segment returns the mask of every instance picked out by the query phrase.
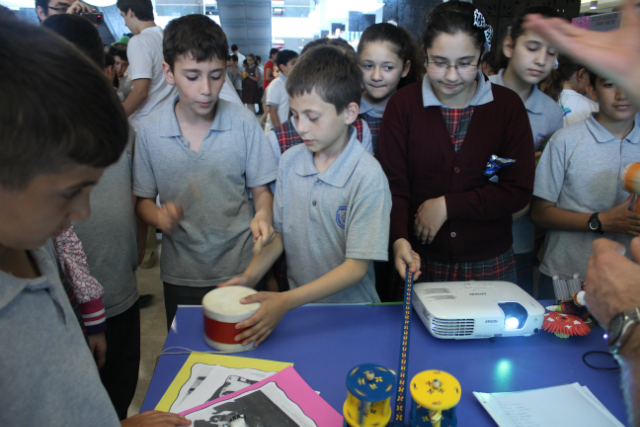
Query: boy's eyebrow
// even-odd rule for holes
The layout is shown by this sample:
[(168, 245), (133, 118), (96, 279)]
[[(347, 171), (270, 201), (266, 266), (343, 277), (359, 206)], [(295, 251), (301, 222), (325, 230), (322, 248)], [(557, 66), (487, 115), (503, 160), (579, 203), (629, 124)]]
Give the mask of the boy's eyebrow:
[(83, 188), (89, 186), (96, 185), (97, 183), (97, 181), (93, 180), (86, 180), (68, 187), (67, 186), (66, 190), (73, 190)]
[[(457, 60), (461, 60), (474, 59), (475, 57), (475, 55), (468, 55), (458, 58), (457, 59)], [(448, 60), (449, 58), (437, 55), (430, 55), (431, 57), (439, 59)]]
[[(199, 69), (184, 69), (181, 71), (186, 72), (201, 72), (201, 70)], [(222, 68), (218, 68), (208, 71), (211, 72), (225, 71), (225, 69), (221, 67)]]

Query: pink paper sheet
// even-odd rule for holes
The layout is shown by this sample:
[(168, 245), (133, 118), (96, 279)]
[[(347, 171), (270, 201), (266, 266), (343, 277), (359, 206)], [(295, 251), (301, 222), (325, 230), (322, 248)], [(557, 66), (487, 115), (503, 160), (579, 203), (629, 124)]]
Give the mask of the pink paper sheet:
[(275, 382), (279, 388), (285, 393), (287, 397), (297, 405), (307, 417), (311, 418), (316, 423), (318, 427), (342, 427), (343, 423), (343, 417), (316, 393), (300, 376), (293, 367), (288, 367), (283, 370), (266, 379), (231, 394), (227, 395), (180, 413), (180, 415), (188, 415), (216, 404), (220, 402), (230, 400), (236, 397), (244, 394), (251, 390), (257, 389), (271, 382)]

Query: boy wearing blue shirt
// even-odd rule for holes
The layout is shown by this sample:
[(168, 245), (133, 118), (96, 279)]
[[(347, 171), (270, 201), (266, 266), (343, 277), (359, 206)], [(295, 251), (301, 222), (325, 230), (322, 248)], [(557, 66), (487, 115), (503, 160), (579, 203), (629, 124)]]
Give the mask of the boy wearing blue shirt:
[[(110, 83), (88, 58), (52, 32), (14, 19), (0, 17), (0, 57), (12, 60), (0, 62), (0, 119), (4, 131), (0, 135), (0, 343), (0, 394), (3, 404), (0, 414), (0, 426), (121, 426), (107, 393), (101, 383), (97, 367), (61, 282), (51, 239), (69, 227), (72, 221), (86, 219), (89, 215), (89, 193), (107, 167), (119, 159), (127, 143), (128, 123), (120, 102)], [(183, 417), (153, 411), (134, 416), (122, 424), (155, 426), (190, 425)], [(69, 68), (83, 77), (70, 86), (66, 78)]]
[(320, 46), (302, 55), (287, 80), (287, 92), (291, 98), (290, 107), (297, 130), (304, 143), (288, 149), (280, 158), (274, 203), (274, 227), (276, 234), (274, 241), (254, 257), (242, 276), (229, 281), (223, 285), (255, 286), (284, 250), (287, 258), (287, 273), (290, 290), (282, 293), (261, 292), (243, 299), (244, 303), (259, 301), (262, 305), (256, 314), (236, 328), (250, 328), (235, 337), (245, 345), (254, 342), (256, 346), (269, 335), (287, 311), (310, 302), (333, 303), (363, 303), (380, 302), (375, 287), (372, 260), (387, 261), (391, 197), (386, 177), (379, 164), (357, 139), (355, 128), (351, 126), (358, 116), (361, 93), (361, 71), (354, 59), (333, 46)]
[(592, 241), (600, 237), (606, 237), (622, 244), (629, 249), (631, 238), (640, 232), (640, 217), (631, 206), (634, 196), (625, 190), (620, 181), (620, 176), (627, 164), (640, 161), (640, 126), (633, 118), (637, 112), (621, 89), (607, 79), (593, 75), (590, 88), (599, 101), (600, 111), (586, 120), (561, 129), (554, 134), (543, 153), (537, 168), (531, 214), (532, 219), (537, 226), (548, 228), (545, 254), (540, 268), (539, 299), (554, 299), (552, 277), (556, 275), (568, 280), (576, 271), (585, 279), (588, 258), (591, 254)]
[[(138, 129), (134, 167), (134, 194), (139, 197), (135, 210), (141, 218), (165, 233), (160, 266), (164, 289), (167, 325), (171, 325), (179, 304), (200, 304), (204, 295), (218, 285), (241, 273), (250, 262), (254, 243), (265, 244), (273, 240), (272, 211), (273, 197), (268, 186), (277, 177), (277, 164), (263, 132), (254, 116), (245, 109), (219, 98), (225, 75), (228, 46), (225, 34), (217, 24), (203, 15), (189, 15), (170, 22), (165, 29), (163, 47), (165, 61), (163, 68), (168, 84), (176, 86), (178, 94), (171, 103), (149, 115)], [(249, 199), (247, 187), (252, 190), (255, 211)], [(162, 204), (160, 209), (155, 202), (158, 193)]]

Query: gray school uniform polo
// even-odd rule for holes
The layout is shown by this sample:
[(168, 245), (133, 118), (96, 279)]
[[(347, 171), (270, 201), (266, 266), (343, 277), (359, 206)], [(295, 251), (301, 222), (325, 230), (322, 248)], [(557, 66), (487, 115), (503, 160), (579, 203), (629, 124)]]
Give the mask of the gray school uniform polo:
[[(533, 196), (555, 203), (558, 208), (575, 212), (588, 213), (605, 212), (622, 203), (630, 194), (621, 186), (620, 175), (627, 164), (640, 161), (640, 128), (637, 121), (631, 133), (623, 141), (617, 140), (592, 117), (586, 120), (561, 129), (555, 133), (544, 151), (537, 168)], [(587, 260), (592, 252), (592, 243), (596, 238), (604, 237), (618, 242), (627, 247), (627, 255), (630, 256), (629, 245), (633, 236), (605, 231), (603, 235), (589, 231), (570, 231), (548, 230), (546, 237), (547, 247), (540, 271), (548, 276), (559, 275), (564, 278), (570, 278), (576, 271), (586, 278)]]
[[(198, 153), (193, 152), (181, 134), (174, 110), (178, 97), (173, 102), (148, 116), (138, 130), (134, 166), (134, 195), (146, 198), (155, 198), (158, 193), (162, 204), (172, 200), (184, 206), (184, 218), (172, 233), (164, 235), (160, 267), (162, 280), (171, 284), (196, 287), (214, 286), (243, 273), (252, 257), (252, 238), (249, 225), (255, 214), (246, 189), (269, 184), (277, 178), (277, 164), (263, 131), (255, 117), (246, 109), (223, 100), (218, 101), (216, 114), (209, 132)], [(203, 197), (197, 201), (190, 189), (190, 180), (197, 182)]]
[[(533, 90), (525, 104), (532, 131), (534, 143), (534, 149), (537, 151), (541, 150), (554, 132), (563, 127), (563, 112), (556, 102), (541, 91), (534, 85)], [(513, 223), (512, 231), (513, 237), (513, 245), (514, 253), (519, 254), (529, 253), (533, 251), (534, 241), (534, 227), (531, 221), (529, 212)], [(505, 70), (501, 69), (498, 74), (489, 77), (489, 81), (504, 87), (503, 76)]]
[(132, 197), (132, 161), (135, 137), (135, 130), (130, 127), (130, 137), (127, 145), (118, 162), (108, 167), (100, 181), (91, 192), (91, 214), (89, 219), (74, 222), (74, 230), (82, 243), (91, 273), (104, 288), (103, 302), (107, 319), (128, 311), (139, 298), (135, 273), (137, 266), (136, 220)]
[[(274, 229), (283, 234), (289, 284), (292, 289), (302, 286), (315, 280), (344, 263), (346, 258), (387, 261), (391, 203), (391, 197), (387, 179), (378, 162), (365, 149), (357, 139), (355, 132), (352, 128), (350, 140), (342, 153), (324, 172), (318, 173), (313, 161), (313, 154), (302, 144), (293, 147), (283, 154), (280, 161), (274, 201)], [(361, 282), (343, 291), (318, 301), (324, 303), (367, 303), (380, 301), (376, 289), (372, 262), (368, 271)]]
[(0, 270), (0, 393), (1, 399), (0, 426), (85, 426), (118, 427), (120, 423), (108, 395), (101, 382), (96, 365), (59, 277), (56, 258), (52, 243), (48, 241), (44, 247), (29, 252), (41, 276), (33, 279), (19, 278)]

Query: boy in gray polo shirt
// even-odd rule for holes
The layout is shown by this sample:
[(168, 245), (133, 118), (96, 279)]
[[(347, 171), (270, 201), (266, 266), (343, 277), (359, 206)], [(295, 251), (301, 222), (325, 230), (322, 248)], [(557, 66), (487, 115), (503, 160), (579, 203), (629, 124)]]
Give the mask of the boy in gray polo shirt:
[[(101, 382), (96, 365), (60, 279), (51, 238), (70, 226), (72, 221), (86, 219), (89, 214), (89, 193), (107, 167), (119, 159), (127, 141), (128, 121), (112, 86), (88, 58), (59, 37), (48, 31), (16, 19), (0, 18), (0, 57), (13, 59), (0, 63), (0, 120), (4, 125), (0, 138), (0, 344), (0, 393), (3, 405), (0, 415), (0, 426), (121, 426), (117, 415)], [(153, 411), (135, 416), (127, 425), (190, 425), (183, 417)], [(83, 77), (72, 86), (66, 83), (69, 68)]]
[(546, 250), (540, 270), (539, 299), (554, 299), (552, 279), (555, 275), (568, 280), (576, 271), (585, 279), (587, 268), (587, 260), (591, 253), (592, 241), (603, 236), (629, 247), (632, 237), (640, 232), (640, 215), (636, 213), (634, 208), (630, 209), (634, 196), (625, 190), (620, 181), (621, 173), (627, 164), (640, 161), (640, 126), (633, 118), (637, 111), (622, 91), (608, 79), (593, 75), (591, 91), (599, 101), (600, 111), (586, 120), (561, 129), (554, 134), (544, 152), (537, 167), (531, 215), (535, 224), (549, 229), (546, 238)]
[[(190, 15), (170, 21), (164, 32), (164, 72), (168, 83), (177, 87), (178, 95), (171, 103), (147, 117), (138, 130), (134, 166), (134, 194), (139, 197), (136, 208), (137, 214), (151, 225), (161, 228), (165, 232), (160, 267), (164, 287), (167, 327), (171, 326), (178, 304), (200, 304), (204, 295), (218, 285), (241, 273), (250, 262), (254, 243), (268, 243), (273, 239), (272, 212), (273, 197), (268, 186), (277, 177), (277, 164), (267, 140), (254, 115), (238, 105), (218, 99), (224, 81), (228, 46), (225, 34), (215, 22), (202, 15)], [(255, 210), (249, 199), (247, 187), (252, 190)], [(158, 193), (163, 207), (159, 208), (154, 201)]]
[(242, 276), (229, 281), (223, 285), (254, 286), (285, 250), (288, 280), (291, 290), (281, 293), (262, 292), (243, 299), (244, 303), (259, 301), (263, 304), (256, 314), (237, 327), (251, 327), (236, 337), (246, 345), (254, 341), (256, 346), (268, 336), (288, 310), (310, 302), (335, 303), (363, 303), (380, 302), (375, 287), (372, 260), (387, 261), (391, 197), (387, 179), (379, 164), (357, 140), (355, 129), (350, 125), (357, 119), (361, 94), (361, 70), (353, 59), (333, 46), (322, 46), (310, 50), (301, 56), (287, 80), (286, 86), (297, 131), (304, 142), (291, 148), (282, 155), (279, 165), (274, 202), (274, 216), (275, 240), (254, 257)]

